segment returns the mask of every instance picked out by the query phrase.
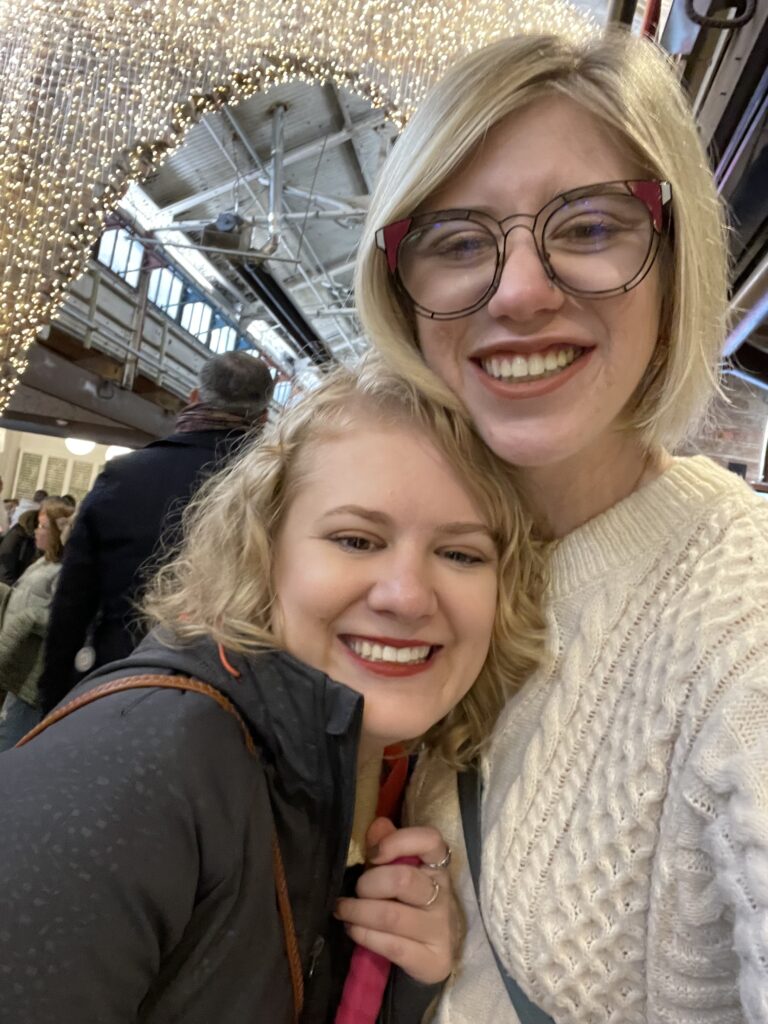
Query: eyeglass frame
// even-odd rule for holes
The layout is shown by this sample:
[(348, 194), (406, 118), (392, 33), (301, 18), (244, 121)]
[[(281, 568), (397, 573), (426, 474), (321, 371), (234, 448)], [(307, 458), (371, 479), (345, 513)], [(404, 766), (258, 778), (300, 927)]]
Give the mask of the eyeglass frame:
[[(531, 232), (538, 258), (549, 280), (562, 291), (579, 297), (606, 298), (625, 293), (638, 286), (650, 271), (657, 257), (662, 237), (670, 235), (672, 215), (671, 211), (672, 189), (670, 182), (663, 179), (631, 179), (603, 182), (568, 190), (553, 197), (535, 214), (517, 213), (499, 220), (482, 211), (453, 208), (411, 215), (377, 229), (375, 236), (376, 246), (386, 255), (388, 270), (417, 315), (434, 320), (451, 320), (470, 315), (486, 305), (498, 289), (506, 261), (506, 239), (516, 227), (522, 227)], [(562, 206), (579, 199), (603, 194), (603, 189), (624, 184), (628, 194), (643, 203), (649, 214), (652, 230), (649, 248), (637, 273), (621, 287), (599, 291), (586, 291), (573, 288), (564, 283), (554, 271), (543, 248), (542, 241), (549, 220)], [(446, 219), (474, 221), (490, 229), (496, 241), (497, 257), (491, 284), (478, 301), (462, 310), (446, 313), (431, 311), (417, 303), (409, 294), (398, 272), (399, 246), (415, 226), (427, 226)], [(504, 231), (504, 223), (522, 219), (532, 220), (531, 225), (515, 224)]]

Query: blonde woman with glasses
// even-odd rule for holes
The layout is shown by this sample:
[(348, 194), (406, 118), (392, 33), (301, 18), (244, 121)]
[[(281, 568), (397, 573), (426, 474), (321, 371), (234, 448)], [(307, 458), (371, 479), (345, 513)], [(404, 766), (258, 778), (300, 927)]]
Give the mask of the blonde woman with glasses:
[(367, 333), (388, 363), (424, 393), (469, 417), (493, 452), (512, 467), (549, 550), (548, 658), (509, 701), (479, 766), (482, 795), (471, 774), (456, 776), (432, 758), (423, 759), (409, 803), (413, 820), (435, 824), (454, 848), (453, 869), (469, 925), (461, 963), (434, 1017), (439, 1024), (546, 1021), (562, 1024), (766, 1024), (768, 1004), (768, 511), (744, 483), (704, 457), (680, 458), (671, 453), (700, 422), (715, 392), (727, 305), (724, 215), (689, 107), (668, 62), (649, 42), (613, 33), (582, 45), (543, 35), (501, 40), (453, 67), (411, 120), (382, 171), (361, 245), (356, 298)]

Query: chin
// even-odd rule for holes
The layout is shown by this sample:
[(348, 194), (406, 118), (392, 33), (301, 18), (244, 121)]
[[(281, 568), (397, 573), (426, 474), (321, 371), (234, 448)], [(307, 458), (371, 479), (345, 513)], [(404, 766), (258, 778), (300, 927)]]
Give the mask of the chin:
[(500, 459), (511, 465), (522, 468), (535, 468), (556, 465), (578, 454), (589, 440), (583, 425), (565, 429), (556, 425), (549, 426), (540, 423), (522, 422), (510, 423), (484, 422), (480, 418), (476, 422), (479, 433), (488, 446)]

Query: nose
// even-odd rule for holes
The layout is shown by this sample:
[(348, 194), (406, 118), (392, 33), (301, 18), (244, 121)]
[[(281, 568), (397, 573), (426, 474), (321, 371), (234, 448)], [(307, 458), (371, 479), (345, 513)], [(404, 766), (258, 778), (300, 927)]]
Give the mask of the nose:
[(416, 622), (433, 616), (437, 609), (437, 596), (427, 559), (414, 552), (403, 552), (383, 561), (368, 593), (368, 604), (372, 611), (406, 622)]
[(513, 227), (507, 234), (505, 240), (504, 262), (497, 290), (488, 302), (488, 313), (494, 317), (504, 317), (518, 321), (528, 321), (543, 313), (552, 313), (560, 308), (564, 300), (564, 294), (549, 277), (541, 260), (530, 227), (520, 224)]

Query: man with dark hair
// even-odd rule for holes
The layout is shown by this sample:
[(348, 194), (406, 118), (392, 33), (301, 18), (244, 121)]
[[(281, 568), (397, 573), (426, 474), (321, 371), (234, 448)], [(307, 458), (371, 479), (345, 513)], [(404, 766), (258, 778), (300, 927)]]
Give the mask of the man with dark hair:
[[(177, 417), (174, 433), (135, 452), (117, 457), (107, 465), (82, 503), (66, 547), (57, 590), (52, 604), (45, 654), (45, 667), (39, 685), (41, 708), (47, 712), (67, 694), (83, 672), (128, 655), (144, 633), (136, 619), (135, 604), (147, 573), (177, 537), (182, 511), (202, 481), (233, 455), (246, 434), (263, 427), (274, 384), (268, 365), (242, 350), (212, 357), (204, 364), (189, 403)], [(89, 640), (94, 654), (75, 665), (76, 656)]]

